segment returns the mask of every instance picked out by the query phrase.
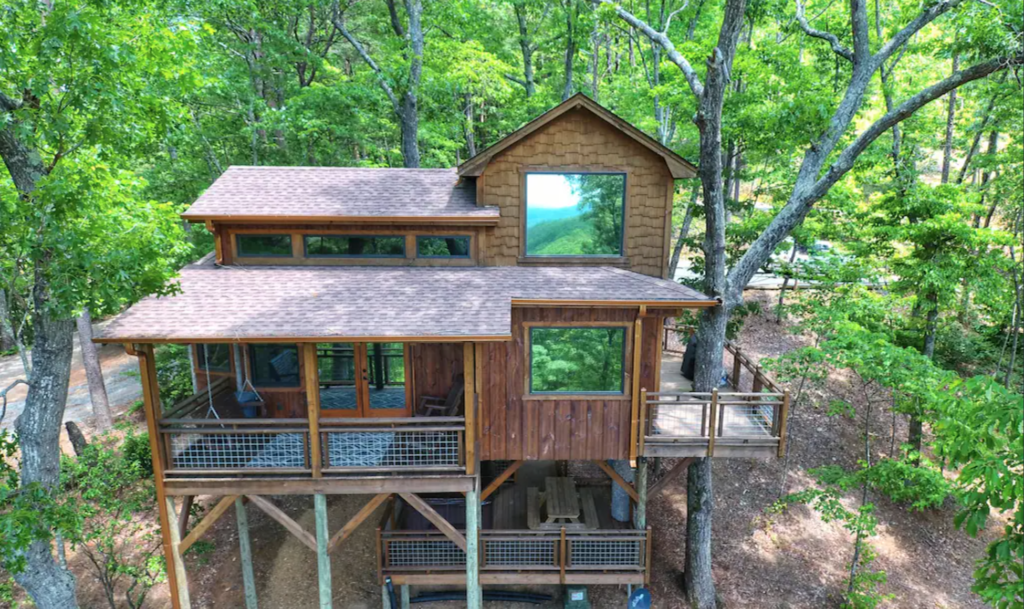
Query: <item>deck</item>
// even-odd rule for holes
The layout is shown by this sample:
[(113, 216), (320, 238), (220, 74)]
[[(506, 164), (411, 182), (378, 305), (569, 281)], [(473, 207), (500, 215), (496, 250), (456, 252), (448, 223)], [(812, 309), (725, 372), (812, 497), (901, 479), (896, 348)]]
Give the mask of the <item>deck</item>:
[[(528, 527), (528, 495), (553, 468), (552, 462), (531, 462), (522, 467), (516, 479), (505, 484), (482, 504), (480, 542), (481, 567), (480, 580), (482, 584), (574, 584), (645, 583), (650, 549), (650, 530), (638, 530), (613, 519), (610, 512), (611, 486), (578, 486), (579, 490), (593, 495), (598, 527), (591, 530), (535, 530)], [(396, 584), (439, 584), (456, 585), (465, 583), (465, 553), (399, 498), (389, 503), (378, 528), (378, 562), (380, 577), (390, 576)], [(462, 497), (434, 497), (427, 501), (458, 530), (464, 532), (465, 505)]]

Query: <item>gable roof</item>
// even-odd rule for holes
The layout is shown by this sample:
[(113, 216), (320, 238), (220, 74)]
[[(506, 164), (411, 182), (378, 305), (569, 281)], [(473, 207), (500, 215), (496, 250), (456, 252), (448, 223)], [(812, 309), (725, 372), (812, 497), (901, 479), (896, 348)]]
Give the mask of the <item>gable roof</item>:
[(697, 176), (697, 167), (670, 149), (649, 136), (609, 110), (581, 93), (577, 93), (566, 101), (544, 113), (496, 143), (481, 152), (458, 167), (458, 175), (473, 177), (480, 176), (491, 159), (501, 152), (511, 147), (559, 117), (572, 110), (579, 108), (586, 109), (664, 159), (673, 178), (692, 178)]
[(180, 293), (161, 297), (146, 297), (106, 325), (95, 340), (104, 343), (147, 342), (318, 342), (380, 338), (414, 340), (436, 338), (458, 340), (511, 340), (511, 308), (516, 305), (546, 305), (587, 304), (594, 306), (706, 307), (717, 304), (705, 295), (677, 283), (611, 267), (374, 267), (216, 266), (210, 257), (182, 269), (179, 279)]
[(181, 217), (191, 221), (323, 221), (332, 222), (421, 221), (462, 223), (496, 223), (499, 216), (498, 207), (477, 206), (475, 186), (460, 179), (455, 169), (232, 166), (219, 177)]

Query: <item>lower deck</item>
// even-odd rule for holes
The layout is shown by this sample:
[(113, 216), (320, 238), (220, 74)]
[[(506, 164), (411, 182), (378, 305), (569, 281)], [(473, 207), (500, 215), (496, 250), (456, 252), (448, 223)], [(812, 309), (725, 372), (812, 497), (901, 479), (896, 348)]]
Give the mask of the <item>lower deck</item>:
[[(643, 584), (647, 582), (651, 543), (651, 530), (634, 528), (631, 522), (621, 522), (612, 517), (612, 486), (589, 479), (572, 479), (580, 501), (579, 523), (548, 523), (544, 506), (538, 504), (537, 495), (544, 495), (545, 481), (557, 475), (553, 462), (530, 462), (519, 469), (515, 476), (482, 501), (479, 546), (481, 584)], [(466, 553), (400, 497), (389, 502), (377, 530), (379, 575), (401, 585), (440, 584), (456, 585), (465, 584)], [(464, 497), (449, 495), (424, 498), (455, 529), (464, 534), (466, 509)]]

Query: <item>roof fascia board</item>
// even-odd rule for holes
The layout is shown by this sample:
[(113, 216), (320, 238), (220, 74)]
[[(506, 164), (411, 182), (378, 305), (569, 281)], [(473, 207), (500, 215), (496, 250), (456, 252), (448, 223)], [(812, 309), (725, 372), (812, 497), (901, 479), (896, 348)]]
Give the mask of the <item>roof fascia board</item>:
[(279, 224), (327, 223), (332, 224), (434, 224), (457, 225), (498, 225), (499, 216), (344, 216), (337, 215), (325, 216), (259, 216), (192, 214), (184, 213), (179, 217), (191, 223), (217, 222), (222, 223)]

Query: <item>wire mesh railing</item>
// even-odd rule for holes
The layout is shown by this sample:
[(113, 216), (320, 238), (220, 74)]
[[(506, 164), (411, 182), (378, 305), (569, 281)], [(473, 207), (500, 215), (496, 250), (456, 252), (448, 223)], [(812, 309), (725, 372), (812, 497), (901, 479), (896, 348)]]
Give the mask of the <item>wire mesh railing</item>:
[(310, 471), (308, 456), (309, 436), (306, 421), (297, 419), (282, 419), (271, 422), (249, 419), (164, 419), (160, 425), (161, 445), (164, 451), (165, 470), (167, 474), (256, 472), (261, 473), (302, 473)]
[(461, 417), (431, 417), (425, 418), (353, 419), (321, 419), (321, 458), (324, 472), (383, 471), (409, 470), (426, 471), (450, 471), (463, 469), (465, 465), (464, 446), (465, 420)]
[[(517, 572), (527, 575), (531, 572), (617, 572), (643, 572), (647, 569), (650, 539), (650, 530), (618, 530), (571, 532), (567, 531), (485, 530), (480, 533), (481, 571)], [(380, 542), (379, 555), (382, 575), (421, 571), (457, 571), (465, 568), (465, 553), (442, 533), (435, 531), (405, 531), (388, 530), (379, 532)]]

